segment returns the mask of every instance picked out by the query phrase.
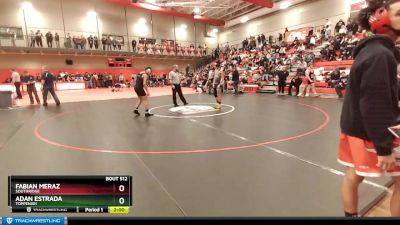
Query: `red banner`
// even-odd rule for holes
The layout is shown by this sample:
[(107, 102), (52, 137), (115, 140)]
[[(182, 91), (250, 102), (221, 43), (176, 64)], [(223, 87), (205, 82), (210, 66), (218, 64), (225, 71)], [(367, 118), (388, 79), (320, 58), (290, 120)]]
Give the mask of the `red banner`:
[(306, 38), (312, 28), (308, 27), (304, 28), (302, 28), (294, 30), (289, 31), (285, 33), (285, 42), (291, 44), (295, 40), (296, 36), (300, 42), (305, 41)]
[(351, 12), (357, 12), (361, 10), (366, 4), (366, 2), (364, 1), (360, 2), (359, 2), (351, 5)]

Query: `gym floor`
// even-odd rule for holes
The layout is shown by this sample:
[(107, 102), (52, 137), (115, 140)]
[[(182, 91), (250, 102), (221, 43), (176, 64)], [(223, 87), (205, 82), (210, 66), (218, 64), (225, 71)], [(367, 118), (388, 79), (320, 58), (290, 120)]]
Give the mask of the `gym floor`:
[[(171, 96), (151, 97), (152, 112), (157, 116), (150, 118), (136, 117), (131, 113), (136, 99), (127, 99), (65, 103), (58, 108), (51, 104), (48, 108), (34, 106), (11, 110), (0, 110), (0, 189), (0, 214), (10, 215), (7, 205), (7, 175), (132, 175), (134, 204), (129, 216), (321, 216), (342, 216), (340, 190), (344, 168), (336, 162), (339, 133), (339, 120), (342, 103), (336, 99), (301, 98), (264, 94), (224, 95), (222, 111), (193, 112), (193, 106), (210, 107), (215, 99), (208, 94), (192, 94), (186, 96), (190, 104), (186, 114), (171, 111)], [(389, 179), (380, 178), (366, 181), (360, 187), (360, 209), (364, 212), (373, 206), (386, 192)]]

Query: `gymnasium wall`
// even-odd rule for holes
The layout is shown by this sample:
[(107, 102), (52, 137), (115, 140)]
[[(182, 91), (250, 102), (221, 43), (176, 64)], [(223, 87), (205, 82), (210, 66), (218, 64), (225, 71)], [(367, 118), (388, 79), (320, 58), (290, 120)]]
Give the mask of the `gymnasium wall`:
[[(58, 32), (61, 38), (65, 37), (64, 30), (71, 35), (79, 35), (83, 34), (87, 36), (91, 35), (102, 36), (102, 34), (121, 35), (126, 41), (140, 38), (153, 38), (158, 40), (165, 39), (174, 40), (176, 34), (176, 39), (183, 45), (187, 46), (192, 43), (201, 44), (207, 43), (210, 48), (215, 48), (218, 42), (216, 38), (206, 38), (206, 32), (211, 30), (215, 27), (201, 22), (196, 22), (182, 18), (175, 17), (175, 25), (173, 16), (152, 13), (149, 11), (127, 7), (127, 8), (101, 0), (0, 0), (0, 25), (22, 27), (24, 33), (40, 29), (44, 35), (49, 30)], [(31, 4), (24, 4), (24, 2), (30, 2)]]
[(350, 4), (357, 0), (309, 0), (302, 3), (274, 13), (261, 17), (257, 19), (251, 20), (244, 24), (237, 25), (220, 32), (219, 41), (220, 44), (226, 44), (228, 41), (230, 45), (240, 44), (246, 38), (252, 35), (258, 35), (264, 33), (266, 36), (273, 35), (278, 38), (279, 33), (283, 33), (286, 27), (290, 30), (306, 27), (317, 27), (322, 26), (326, 23), (325, 19), (329, 18), (334, 26), (341, 18), (347, 21), (349, 14)]

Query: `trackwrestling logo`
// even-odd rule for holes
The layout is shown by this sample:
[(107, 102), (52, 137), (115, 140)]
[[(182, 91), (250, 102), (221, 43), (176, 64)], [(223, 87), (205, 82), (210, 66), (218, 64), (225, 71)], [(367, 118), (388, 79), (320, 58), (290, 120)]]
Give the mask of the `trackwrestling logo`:
[(3, 224), (14, 225), (19, 225), (21, 224), (26, 225), (45, 224), (60, 225), (64, 225), (64, 217), (3, 217)]

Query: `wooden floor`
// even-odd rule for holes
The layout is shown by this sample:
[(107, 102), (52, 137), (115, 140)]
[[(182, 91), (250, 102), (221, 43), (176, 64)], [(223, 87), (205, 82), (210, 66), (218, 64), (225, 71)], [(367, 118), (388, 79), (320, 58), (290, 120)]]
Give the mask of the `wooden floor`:
[(390, 217), (390, 201), (392, 194), (392, 192), (390, 192), (376, 205), (364, 216), (367, 217)]

